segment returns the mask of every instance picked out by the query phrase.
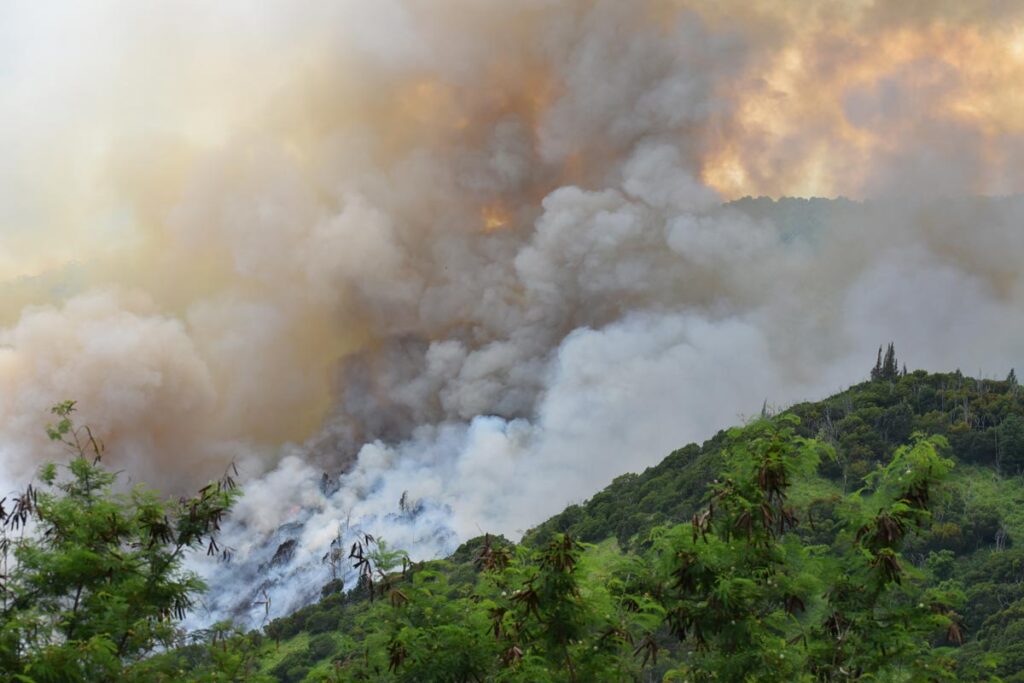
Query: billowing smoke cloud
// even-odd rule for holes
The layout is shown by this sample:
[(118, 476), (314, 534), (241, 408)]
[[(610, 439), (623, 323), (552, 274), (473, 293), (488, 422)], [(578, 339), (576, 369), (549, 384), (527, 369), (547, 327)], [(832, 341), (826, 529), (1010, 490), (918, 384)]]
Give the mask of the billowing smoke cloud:
[[(484, 530), (514, 535), (611, 480), (773, 403), (816, 397), (862, 378), (878, 343), (892, 339), (914, 366), (1005, 373), (1024, 350), (1021, 199), (966, 198), (1020, 192), (1024, 123), (1013, 95), (1024, 74), (1024, 14), (1005, 3), (840, 3), (530, 0), (521, 3), (383, 0), (375, 3), (179, 3), (157, 8), (110, 2), (53, 11), (36, 3), (8, 4), (0, 13), (0, 254), (0, 481), (21, 481), (52, 452), (40, 437), (48, 405), (72, 397), (110, 446), (109, 460), (170, 491), (193, 486), (236, 460), (251, 478), (229, 535), (238, 555), (230, 572), (206, 567), (217, 590), (209, 607), (259, 620), (252, 600), (266, 591), (277, 614), (314, 595), (326, 571), (319, 561), (337, 531), (367, 530), (428, 557)], [(861, 201), (731, 199), (758, 194), (849, 196)]]

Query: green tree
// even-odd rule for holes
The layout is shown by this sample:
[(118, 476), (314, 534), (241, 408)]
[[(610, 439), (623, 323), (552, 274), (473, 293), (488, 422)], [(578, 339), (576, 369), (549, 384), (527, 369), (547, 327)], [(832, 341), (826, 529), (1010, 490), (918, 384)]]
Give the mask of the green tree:
[(193, 497), (168, 501), (141, 486), (122, 493), (116, 487), (117, 475), (101, 466), (103, 445), (87, 427), (76, 427), (73, 421), (74, 402), (65, 402), (52, 409), (58, 421), (47, 430), (51, 439), (64, 445), (72, 455), (67, 465), (47, 464), (41, 468), (37, 481), (9, 503), (0, 500), (0, 549), (5, 570), (0, 583), (0, 680), (28, 682), (117, 680), (131, 676), (131, 668), (159, 647), (172, 645), (177, 635), (174, 622), (183, 617), (204, 585), (199, 578), (182, 567), (187, 553), (204, 548), (209, 555), (223, 552), (215, 539), (221, 523), (240, 493), (230, 475), (205, 486)]
[[(886, 348), (883, 358), (882, 346), (879, 346), (876, 363), (870, 374), (872, 380), (896, 380), (900, 375), (899, 365), (895, 354), (894, 343), (891, 342)], [(907, 375), (905, 365), (903, 375)]]
[(796, 478), (814, 473), (822, 457), (832, 451), (815, 440), (795, 436), (796, 419), (789, 416), (759, 421), (744, 430), (734, 430), (724, 453), (723, 471), (710, 488), (709, 505), (693, 517), (691, 524), (655, 531), (654, 559), (664, 588), (660, 589), (670, 631), (683, 642), (688, 654), (669, 680), (709, 681), (714, 680), (760, 681), (799, 680), (805, 670), (806, 649), (792, 637), (799, 632), (797, 617), (824, 588), (816, 558), (791, 531), (798, 523), (798, 512), (789, 500), (788, 489)]
[(925, 575), (900, 554), (910, 533), (927, 527), (936, 490), (954, 466), (952, 461), (942, 456), (950, 448), (942, 435), (925, 438), (917, 435), (912, 443), (896, 450), (890, 462), (865, 478), (869, 487), (848, 497), (840, 514), (844, 529), (837, 539), (835, 551), (824, 560), (821, 571), (828, 577), (823, 620), (804, 632), (810, 655), (809, 668), (822, 680), (903, 680), (924, 681), (955, 680), (951, 661), (931, 646), (934, 639), (954, 646), (963, 643), (963, 631), (955, 608), (963, 602), (963, 596), (956, 586), (941, 584), (925, 589)]
[(1016, 414), (1011, 414), (996, 428), (997, 444), (997, 466), (1013, 474), (1019, 473), (1024, 467), (1024, 418)]

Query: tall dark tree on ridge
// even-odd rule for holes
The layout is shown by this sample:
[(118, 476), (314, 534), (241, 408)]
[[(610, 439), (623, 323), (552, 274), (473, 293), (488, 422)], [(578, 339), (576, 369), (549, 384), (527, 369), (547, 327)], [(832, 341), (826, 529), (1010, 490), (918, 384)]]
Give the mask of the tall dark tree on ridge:
[(875, 366), (871, 372), (871, 380), (895, 380), (899, 375), (899, 367), (894, 348), (894, 343), (890, 341), (883, 358), (882, 347), (879, 347)]

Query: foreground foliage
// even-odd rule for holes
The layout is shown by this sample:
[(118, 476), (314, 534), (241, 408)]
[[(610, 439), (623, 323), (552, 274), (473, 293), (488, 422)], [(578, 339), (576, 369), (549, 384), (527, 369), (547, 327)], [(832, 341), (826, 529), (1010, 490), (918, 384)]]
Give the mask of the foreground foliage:
[(0, 680), (49, 682), (117, 680), (131, 675), (132, 666), (159, 647), (174, 643), (174, 621), (183, 617), (204, 584), (181, 566), (187, 552), (204, 547), (211, 553), (219, 551), (215, 537), (221, 521), (239, 494), (230, 478), (208, 485), (193, 497), (169, 502), (139, 486), (123, 494), (115, 490), (116, 475), (101, 466), (102, 445), (87, 428), (76, 428), (71, 418), (75, 404), (68, 402), (53, 408), (59, 422), (47, 430), (51, 439), (69, 448), (72, 457), (66, 466), (46, 465), (41, 471), (37, 483), (12, 500), (0, 502)]

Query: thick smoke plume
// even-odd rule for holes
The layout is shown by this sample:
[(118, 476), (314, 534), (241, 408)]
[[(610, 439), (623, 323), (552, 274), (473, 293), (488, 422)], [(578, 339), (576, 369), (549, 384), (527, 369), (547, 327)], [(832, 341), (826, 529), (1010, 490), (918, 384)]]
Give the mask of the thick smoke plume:
[[(231, 535), (239, 557), (231, 572), (212, 572), (214, 612), (244, 607), (266, 590), (276, 615), (315, 594), (326, 570), (319, 562), (337, 531), (368, 530), (425, 557), (485, 530), (513, 535), (610, 481), (771, 403), (815, 397), (864, 377), (878, 343), (892, 339), (915, 366), (1006, 373), (1024, 350), (1023, 231), (1024, 123), (1016, 97), (1024, 75), (1024, 11), (1011, 3), (591, 1), (380, 0), (376, 2), (198, 3), (84, 3), (58, 8), (15, 1), (0, 13), (0, 459), (6, 490), (54, 454), (40, 437), (48, 406), (71, 397), (110, 445), (110, 461), (170, 492), (192, 486), (237, 460), (251, 477)], [(846, 196), (854, 200), (736, 200), (747, 195)]]

